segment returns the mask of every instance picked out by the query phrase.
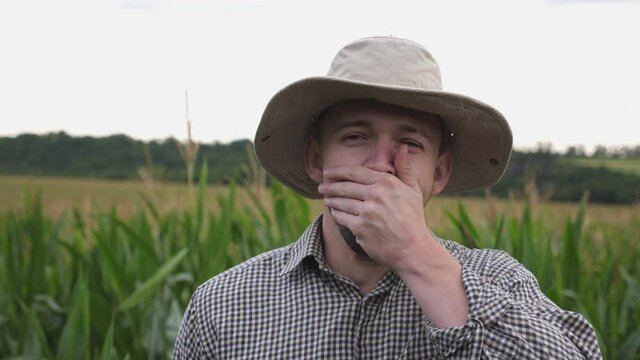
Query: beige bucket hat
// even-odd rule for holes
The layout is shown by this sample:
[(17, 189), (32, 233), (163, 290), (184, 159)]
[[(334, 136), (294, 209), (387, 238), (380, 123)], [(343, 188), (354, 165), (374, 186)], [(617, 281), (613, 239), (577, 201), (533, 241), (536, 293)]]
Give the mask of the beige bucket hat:
[(453, 134), (451, 150), (453, 155), (452, 174), (443, 192), (452, 193), (487, 187), (496, 183), (505, 171), (512, 150), (512, 133), (506, 120), (497, 110), (475, 99), (462, 95), (442, 91), (441, 78), (439, 66), (428, 51), (423, 46), (412, 41), (391, 37), (369, 37), (352, 42), (340, 50), (333, 60), (327, 76), (310, 77), (294, 82), (276, 93), (266, 106), (254, 140), (256, 156), (263, 167), (274, 177), (303, 196), (320, 199), (316, 184), (306, 173), (304, 161), (305, 138), (313, 121), (325, 108), (347, 99), (370, 99), (437, 114), (443, 119), (445, 128)]

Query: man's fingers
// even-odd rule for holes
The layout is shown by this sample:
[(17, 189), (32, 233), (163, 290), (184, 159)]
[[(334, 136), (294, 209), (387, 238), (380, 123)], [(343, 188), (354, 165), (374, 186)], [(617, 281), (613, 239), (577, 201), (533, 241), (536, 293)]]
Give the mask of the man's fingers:
[(350, 214), (356, 216), (360, 215), (362, 208), (364, 205), (363, 201), (345, 198), (335, 197), (324, 197), (324, 205), (331, 209), (338, 210), (342, 212)]
[(361, 166), (355, 167), (338, 167), (328, 168), (323, 171), (323, 177), (324, 181), (347, 181), (367, 185), (373, 184), (381, 179), (386, 174)]
[(330, 213), (333, 218), (336, 222), (337, 223), (351, 229), (353, 226), (354, 221), (356, 221), (357, 217), (348, 213), (344, 212), (341, 211), (336, 209), (330, 208)]
[(345, 181), (335, 182), (331, 182), (323, 181), (318, 187), (318, 192), (323, 196), (348, 198), (358, 200), (365, 200), (366, 196), (366, 185), (364, 185), (357, 183)]

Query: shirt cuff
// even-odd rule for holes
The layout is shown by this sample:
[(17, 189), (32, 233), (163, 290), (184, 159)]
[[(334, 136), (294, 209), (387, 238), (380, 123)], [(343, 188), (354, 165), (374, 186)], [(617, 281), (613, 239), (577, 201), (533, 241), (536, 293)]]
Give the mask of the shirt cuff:
[(469, 355), (473, 358), (480, 354), (485, 335), (485, 329), (489, 328), (505, 314), (514, 304), (514, 300), (494, 282), (487, 278), (478, 276), (474, 271), (463, 266), (462, 273), (462, 280), (468, 302), (469, 313), (467, 321), (464, 325), (456, 327), (439, 329), (433, 326), (426, 319), (429, 339), (434, 343), (442, 357), (446, 357), (454, 353), (461, 347), (467, 348)]
[(445, 358), (456, 352), (459, 348), (469, 346), (466, 344), (479, 344), (475, 339), (478, 337), (482, 338), (482, 324), (470, 318), (464, 325), (456, 327), (439, 329), (432, 326), (428, 326), (428, 336), (437, 349), (440, 357)]

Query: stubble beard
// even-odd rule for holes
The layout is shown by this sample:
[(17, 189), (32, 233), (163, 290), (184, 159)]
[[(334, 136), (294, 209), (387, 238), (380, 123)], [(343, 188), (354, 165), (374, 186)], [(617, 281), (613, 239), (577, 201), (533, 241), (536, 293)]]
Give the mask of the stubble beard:
[(353, 252), (360, 257), (364, 259), (371, 260), (371, 259), (361, 246), (357, 243), (355, 234), (348, 228), (336, 222), (336, 224), (342, 237), (352, 252)]

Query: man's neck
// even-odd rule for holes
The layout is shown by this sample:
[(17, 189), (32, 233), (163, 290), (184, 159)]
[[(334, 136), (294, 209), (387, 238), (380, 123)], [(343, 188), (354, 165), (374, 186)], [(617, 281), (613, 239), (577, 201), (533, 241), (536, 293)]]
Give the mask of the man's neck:
[(361, 257), (351, 250), (342, 237), (337, 226), (326, 207), (322, 221), (323, 249), (325, 260), (330, 268), (335, 272), (352, 280), (359, 288), (364, 295), (372, 290), (378, 282), (389, 270), (386, 266), (381, 265), (368, 258)]

